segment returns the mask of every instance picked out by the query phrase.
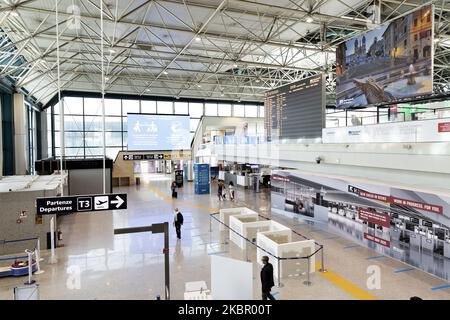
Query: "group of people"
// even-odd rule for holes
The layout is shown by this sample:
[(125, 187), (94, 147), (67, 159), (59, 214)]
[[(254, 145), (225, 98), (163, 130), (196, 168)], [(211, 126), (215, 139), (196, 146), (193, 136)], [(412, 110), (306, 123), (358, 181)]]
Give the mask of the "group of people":
[[(223, 180), (218, 180), (218, 190), (217, 194), (219, 201), (223, 201), (227, 199), (227, 189)], [(235, 194), (234, 183), (231, 181), (230, 180), (228, 187), (228, 193), (231, 201), (232, 199), (232, 202), (235, 198)]]

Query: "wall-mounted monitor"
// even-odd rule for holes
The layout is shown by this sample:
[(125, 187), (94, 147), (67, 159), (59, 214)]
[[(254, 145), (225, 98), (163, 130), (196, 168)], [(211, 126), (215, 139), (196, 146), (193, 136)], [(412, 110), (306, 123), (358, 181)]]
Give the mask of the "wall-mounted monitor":
[(189, 116), (173, 115), (136, 114), (128, 114), (127, 123), (128, 129), (127, 138), (129, 151), (160, 151), (183, 150), (189, 150), (191, 142), (190, 133), (190, 125)]
[(398, 101), (431, 94), (433, 85), (433, 69), (434, 9), (433, 5), (426, 5), (407, 15), (398, 18), (358, 37), (340, 44), (336, 50), (336, 106), (341, 109), (356, 108)]

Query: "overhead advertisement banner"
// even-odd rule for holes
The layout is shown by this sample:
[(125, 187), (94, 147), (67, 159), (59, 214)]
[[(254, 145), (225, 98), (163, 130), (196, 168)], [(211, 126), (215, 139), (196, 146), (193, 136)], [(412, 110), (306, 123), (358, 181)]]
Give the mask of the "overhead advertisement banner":
[(127, 118), (128, 130), (128, 151), (158, 151), (181, 150), (189, 150), (191, 141), (190, 128), (190, 116), (172, 115), (133, 114), (128, 114)]
[(340, 44), (336, 50), (336, 106), (341, 109), (356, 108), (383, 103), (387, 103), (431, 94), (433, 89), (434, 9), (433, 5), (425, 5), (411, 13), (394, 20), (362, 35)]

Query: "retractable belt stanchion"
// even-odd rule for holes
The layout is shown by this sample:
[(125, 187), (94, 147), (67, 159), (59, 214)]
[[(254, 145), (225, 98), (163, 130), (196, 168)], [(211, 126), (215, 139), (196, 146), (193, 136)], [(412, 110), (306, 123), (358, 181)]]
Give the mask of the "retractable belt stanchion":
[(277, 285), (278, 288), (282, 287), (281, 280), (281, 265), (280, 260), (281, 259), (277, 258), (277, 268), (278, 266), (277, 275), (278, 273), (277, 282), (278, 282)]
[(320, 272), (324, 273), (328, 271), (325, 269), (324, 260), (324, 248), (322, 245), (321, 250), (321, 269), (320, 267), (319, 272)]
[(35, 274), (40, 274), (44, 273), (44, 270), (41, 270), (40, 265), (41, 258), (40, 251), (40, 239), (38, 236), (37, 243), (35, 250), (35, 255), (37, 267), (37, 272), (36, 270)]
[(306, 285), (306, 286), (310, 286), (312, 284), (310, 280), (310, 257), (308, 257), (307, 260), (307, 280), (302, 283)]
[(28, 257), (28, 281), (23, 284), (28, 285), (30, 285), (35, 283), (34, 279), (33, 281), (32, 278), (32, 257), (34, 253), (35, 252), (28, 249), (26, 249), (25, 252), (27, 253)]

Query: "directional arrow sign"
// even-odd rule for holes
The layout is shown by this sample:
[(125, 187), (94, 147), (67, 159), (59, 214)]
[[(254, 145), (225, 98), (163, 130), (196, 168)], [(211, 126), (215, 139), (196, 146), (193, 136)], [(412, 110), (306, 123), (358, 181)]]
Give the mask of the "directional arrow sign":
[(127, 194), (103, 194), (99, 195), (85, 195), (65, 197), (37, 198), (36, 201), (36, 213), (40, 215), (54, 214), (61, 215), (69, 214), (77, 212), (91, 212), (109, 210), (118, 210), (127, 209)]
[(109, 202), (112, 204), (116, 204), (116, 209), (119, 209), (121, 205), (125, 202), (118, 194), (115, 199), (117, 200), (113, 200)]

